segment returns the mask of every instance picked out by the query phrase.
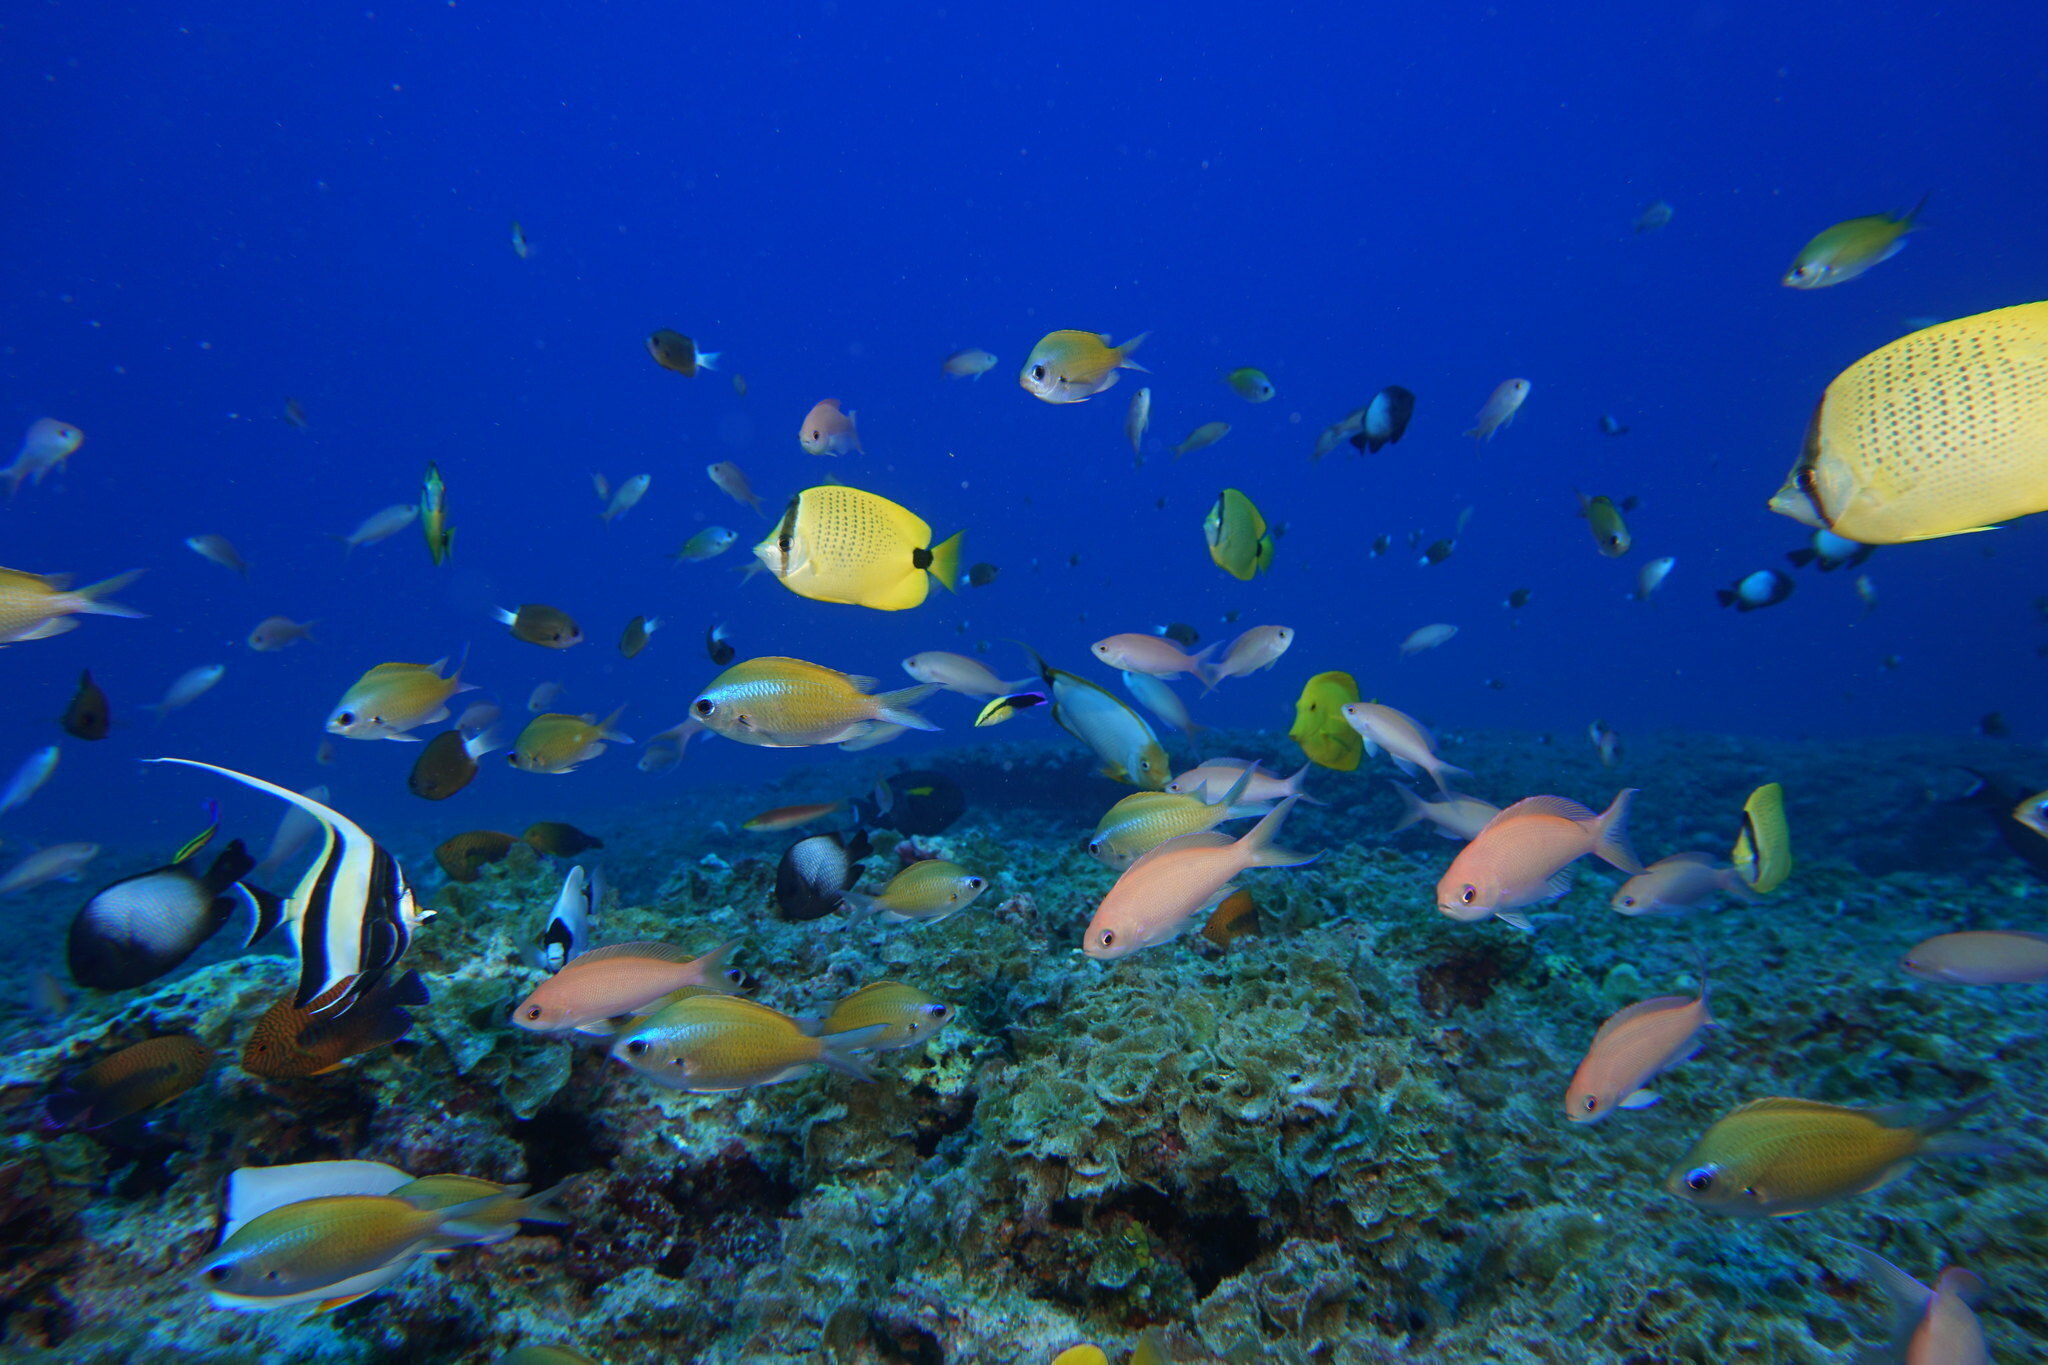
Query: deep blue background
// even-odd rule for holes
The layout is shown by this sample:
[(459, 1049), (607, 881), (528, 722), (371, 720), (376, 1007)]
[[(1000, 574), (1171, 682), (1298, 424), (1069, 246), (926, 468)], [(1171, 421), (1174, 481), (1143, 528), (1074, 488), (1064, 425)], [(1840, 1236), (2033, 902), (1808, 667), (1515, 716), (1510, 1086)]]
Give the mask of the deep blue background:
[[(1098, 636), (1182, 619), (1217, 637), (1226, 610), (1300, 631), (1279, 671), (1225, 686), (1200, 717), (1284, 729), (1301, 679), (1332, 667), (1441, 725), (1674, 727), (1759, 733), (1961, 732), (1998, 709), (2029, 739), (2044, 731), (2041, 526), (1882, 551), (1870, 565), (1883, 605), (1865, 620), (1846, 574), (1805, 575), (1789, 604), (1738, 618), (1711, 591), (1802, 543), (1802, 529), (1763, 510), (1829, 377), (1921, 315), (1949, 317), (2045, 296), (2048, 79), (2038, 4), (1602, 6), (1570, 19), (1534, 3), (1439, 6), (784, 7), (494, 4), (294, 7), (197, 3), (179, 8), (19, 5), (0, 28), (2, 431), (53, 414), (89, 433), (66, 476), (0, 509), (0, 563), (89, 579), (147, 566), (122, 599), (150, 614), (0, 651), (0, 780), (39, 743), (88, 664), (134, 723), (104, 745), (71, 742), (54, 784), (7, 823), (8, 843), (189, 833), (193, 780), (137, 776), (133, 758), (166, 751), (334, 788), (345, 809), (450, 831), (666, 790), (614, 752), (565, 782), (502, 770), (440, 809), (404, 795), (413, 747), (343, 742), (336, 768), (313, 766), (321, 719), (370, 664), (460, 652), (513, 715), (544, 677), (641, 736), (674, 722), (711, 672), (700, 637), (722, 618), (740, 647), (896, 678), (903, 654), (992, 640), (999, 672), (1019, 672), (1014, 636), (1077, 668)], [(998, 585), (894, 615), (810, 602), (733, 572), (766, 524), (713, 489), (703, 466), (735, 458), (772, 505), (829, 471), (906, 504), (1004, 570)], [(1057, 327), (1154, 334), (1140, 355), (1153, 372), (1079, 407), (1043, 406), (1014, 383), (1032, 341)], [(1806, 295), (1776, 283), (1801, 243), (1835, 220), (1907, 206), (1931, 190), (1926, 229), (1900, 258), (1843, 287)], [(453, 568), (433, 570), (415, 531), (344, 561), (328, 534), (416, 493), (427, 460), (445, 472), (460, 537)], [(1198, 523), (1226, 483), (1289, 526), (1271, 576), (1239, 585), (1208, 563)], [(1408, 440), (1374, 458), (1307, 459), (1320, 428), (1396, 381), (1420, 395)], [(570, 609), (594, 642), (559, 657), (507, 639), (483, 611), (526, 599)], [(1601, 559), (1575, 514), (1574, 488), (1641, 497), (1633, 555)], [(796, 424), (825, 395), (858, 410), (868, 455), (827, 462), (799, 450)], [(811, 759), (716, 743), (667, 780), (750, 782)], [(1535, 384), (1521, 420), (1479, 451), (1459, 435), (1496, 382), (1514, 374)], [(655, 367), (641, 339), (666, 325), (727, 354), (720, 374), (691, 381)], [(222, 660), (227, 681), (161, 727), (131, 712), (191, 666)], [(655, 475), (648, 500), (612, 529), (596, 520), (590, 473)], [(319, 643), (259, 656), (239, 642), (268, 613), (320, 619)], [(1120, 427), (1135, 382), (1155, 387), (1155, 456), (1134, 470)], [(674, 568), (660, 556), (710, 522), (743, 533), (722, 561)], [(180, 546), (202, 531), (228, 534), (256, 567), (247, 585)], [(1681, 563), (1653, 608), (1624, 600), (1641, 562), (1668, 553)], [(1217, 375), (1244, 363), (1267, 369), (1280, 397), (1248, 406)], [(1175, 464), (1163, 447), (1211, 418), (1235, 424), (1224, 443)], [(1405, 537), (1439, 538), (1476, 508), (1452, 561), (1421, 570)], [(1398, 640), (1434, 620), (1463, 628), (1440, 652), (1397, 664)], [(945, 379), (938, 361), (971, 344), (1002, 358), (979, 383)], [(668, 624), (630, 664), (612, 646), (634, 613)], [(1668, 231), (1637, 238), (1631, 221), (1655, 197), (1677, 206)], [(945, 696), (928, 708), (962, 742), (972, 707)], [(311, 414), (304, 433), (279, 419), (287, 393)], [(517, 218), (537, 249), (521, 261), (507, 240)], [(1372, 561), (1363, 547), (1386, 530), (1400, 552)], [(1518, 618), (1500, 605), (1512, 587), (1536, 591)], [(1603, 410), (1635, 430), (1603, 439)]]

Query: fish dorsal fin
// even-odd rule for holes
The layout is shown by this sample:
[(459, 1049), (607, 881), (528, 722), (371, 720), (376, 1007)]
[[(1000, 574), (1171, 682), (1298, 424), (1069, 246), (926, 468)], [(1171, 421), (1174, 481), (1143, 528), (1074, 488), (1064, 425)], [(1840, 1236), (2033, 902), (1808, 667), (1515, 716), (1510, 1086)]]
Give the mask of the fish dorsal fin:
[(1227, 847), (1239, 842), (1230, 835), (1214, 831), (1202, 831), (1174, 838), (1156, 846), (1135, 860), (1127, 871), (1135, 871), (1138, 867), (1161, 860), (1164, 856), (1174, 852), (1198, 849)]
[(335, 1160), (238, 1169), (230, 1174), (221, 1237), (224, 1241), (252, 1219), (288, 1204), (314, 1198), (353, 1195), (383, 1196), (412, 1181), (412, 1175), (386, 1163), (364, 1160)]
[(445, 657), (430, 665), (400, 662), (387, 662), (374, 666), (363, 675), (364, 679), (381, 676), (387, 676), (425, 671), (437, 673), (446, 662)]
[(1618, 1012), (1605, 1022), (1595, 1034), (1595, 1045), (1628, 1024), (1651, 1014), (1668, 1012), (1696, 1004), (1697, 997), (1686, 996), (1664, 996), (1646, 1000), (1633, 1004)]
[(1836, 1114), (1861, 1112), (1822, 1102), (1793, 1097), (1766, 1097), (1749, 1102), (1732, 1111), (1730, 1115), (1775, 1113), (1782, 1114)]
[(696, 955), (675, 945), (657, 941), (633, 941), (607, 945), (591, 949), (581, 954), (564, 967), (565, 972), (572, 968), (610, 960), (634, 958), (681, 964), (696, 960)]
[(1598, 818), (1597, 813), (1582, 804), (1563, 797), (1541, 795), (1524, 798), (1504, 809), (1495, 819), (1495, 824), (1513, 817), (1544, 815), (1575, 821), (1589, 821)]
[(1693, 851), (1687, 851), (1669, 855), (1659, 861), (1665, 864), (1689, 864), (1718, 869), (1728, 866), (1712, 854)]

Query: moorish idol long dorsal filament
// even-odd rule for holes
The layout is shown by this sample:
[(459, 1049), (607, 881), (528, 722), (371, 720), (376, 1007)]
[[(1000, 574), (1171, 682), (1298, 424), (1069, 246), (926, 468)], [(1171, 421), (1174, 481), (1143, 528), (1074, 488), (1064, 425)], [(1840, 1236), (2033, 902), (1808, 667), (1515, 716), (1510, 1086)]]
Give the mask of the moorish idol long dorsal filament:
[(317, 821), (323, 831), (320, 852), (289, 897), (286, 909), (302, 968), (294, 1005), (316, 1015), (342, 1009), (375, 983), (400, 959), (423, 915), (396, 859), (357, 824), (324, 804), (260, 778), (199, 761), (167, 757), (144, 761), (188, 766), (222, 775), (296, 806)]

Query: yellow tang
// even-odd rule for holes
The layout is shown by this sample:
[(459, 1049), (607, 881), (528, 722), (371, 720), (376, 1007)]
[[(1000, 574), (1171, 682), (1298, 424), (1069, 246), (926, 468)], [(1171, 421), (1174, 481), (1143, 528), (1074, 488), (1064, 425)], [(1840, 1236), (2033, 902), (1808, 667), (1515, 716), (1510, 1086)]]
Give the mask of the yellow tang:
[(1895, 544), (1979, 530), (2048, 508), (2048, 302), (2035, 302), (1962, 318), (1903, 336), (1856, 362), (1831, 382), (1813, 412), (1798, 460), (1769, 505), (1771, 510), (1862, 544)]
[(1270, 568), (1274, 553), (1274, 541), (1259, 510), (1241, 491), (1227, 487), (1207, 514), (1204, 523), (1204, 531), (1212, 561), (1238, 579), (1247, 581)]
[(1343, 708), (1362, 699), (1354, 677), (1340, 670), (1317, 674), (1306, 683), (1296, 703), (1295, 720), (1288, 733), (1312, 763), (1339, 771), (1357, 770), (1364, 752), (1364, 738), (1346, 719)]
[(963, 532), (933, 546), (930, 525), (907, 509), (874, 494), (837, 484), (808, 488), (791, 499), (777, 528), (753, 548), (755, 556), (785, 587), (806, 598), (893, 611), (916, 607), (926, 599), (932, 578), (951, 591), (958, 574)]
[(1731, 860), (1741, 878), (1759, 893), (1769, 893), (1782, 884), (1792, 871), (1793, 863), (1781, 784), (1771, 783), (1755, 790), (1745, 803), (1743, 828), (1731, 854)]

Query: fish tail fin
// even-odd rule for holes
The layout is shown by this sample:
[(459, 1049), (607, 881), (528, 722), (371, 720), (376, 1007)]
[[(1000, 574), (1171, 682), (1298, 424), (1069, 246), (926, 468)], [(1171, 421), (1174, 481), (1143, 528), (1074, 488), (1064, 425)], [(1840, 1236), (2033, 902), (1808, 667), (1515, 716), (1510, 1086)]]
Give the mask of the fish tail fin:
[(1430, 774), (1442, 795), (1449, 796), (1453, 794), (1446, 777), (1451, 775), (1468, 777), (1472, 775), (1470, 770), (1447, 762), (1439, 758), (1430, 768)]
[(958, 576), (964, 531), (960, 531), (930, 549), (929, 573), (951, 592), (957, 592), (955, 583)]
[(1191, 656), (1190, 671), (1203, 688), (1203, 695), (1207, 695), (1226, 676), (1219, 671), (1220, 665), (1211, 662), (1211, 655), (1224, 642), (1217, 641)]
[(941, 728), (909, 708), (938, 690), (937, 684), (922, 684), (878, 695), (874, 699), (878, 706), (876, 720), (924, 731), (936, 731)]
[(514, 624), (516, 617), (516, 612), (501, 608), (493, 607), (489, 613), (492, 619), (498, 623), (509, 627)]
[(1326, 805), (1327, 803), (1301, 792), (1301, 786), (1307, 775), (1315, 765), (1312, 761), (1305, 761), (1303, 765), (1285, 779), (1285, 788), (1290, 795), (1297, 797), (1302, 801), (1312, 805)]
[(1275, 867), (1298, 866), (1316, 861), (1322, 854), (1303, 854), (1280, 847), (1274, 841), (1287, 815), (1300, 800), (1300, 796), (1289, 796), (1273, 808), (1243, 838), (1247, 867)]
[(858, 923), (877, 913), (876, 897), (849, 890), (840, 893), (837, 907), (846, 915), (846, 928)]
[(1789, 552), (1784, 557), (1796, 567), (1804, 567), (1814, 561), (1818, 556), (1817, 551), (1807, 547), (1803, 547)]
[(525, 1197), (517, 1202), (515, 1207), (517, 1220), (562, 1225), (573, 1223), (575, 1219), (554, 1202), (573, 1190), (579, 1183), (577, 1177), (572, 1176), (543, 1191)]
[[(1956, 1126), (1972, 1117), (1989, 1105), (1995, 1097), (1996, 1091), (1988, 1089), (1961, 1103), (1927, 1117), (1917, 1125), (1924, 1135), (1932, 1137)], [(1930, 1150), (1949, 1151), (1962, 1151), (1977, 1140), (1971, 1139), (1945, 1139), (1930, 1143)]]
[(1904, 231), (1913, 231), (1921, 226), (1919, 219), (1931, 197), (1931, 191), (1923, 194), (1915, 205), (1909, 210), (1893, 220), (1903, 225)]
[(874, 1049), (891, 1025), (883, 1023), (821, 1037), (819, 1060), (830, 1067), (862, 1081), (872, 1081), (875, 1077), (859, 1053)]
[(1149, 337), (1151, 331), (1147, 330), (1128, 339), (1115, 349), (1118, 357), (1118, 368), (1129, 369), (1149, 373), (1144, 366), (1132, 362), (1129, 358)]
[(104, 599), (108, 595), (121, 589), (139, 578), (146, 570), (132, 570), (75, 590), (74, 595), (79, 601), (74, 610), (84, 614), (94, 614), (126, 618), (143, 618), (146, 614)]
[(1394, 788), (1403, 803), (1404, 814), (1389, 833), (1397, 834), (1427, 819), (1426, 802), (1406, 784), (1388, 779), (1390, 786)]
[(600, 738), (610, 742), (629, 744), (634, 743), (633, 739), (613, 728), (627, 706), (623, 702), (613, 712), (597, 725)]
[(717, 361), (722, 357), (722, 352), (712, 352), (708, 353), (698, 352), (695, 356), (695, 363), (698, 369), (715, 370)]
[(1595, 842), (1591, 852), (1621, 870), (1636, 876), (1644, 871), (1644, 867), (1634, 852), (1628, 840), (1626, 824), (1629, 807), (1638, 789), (1623, 789), (1595, 823)]

